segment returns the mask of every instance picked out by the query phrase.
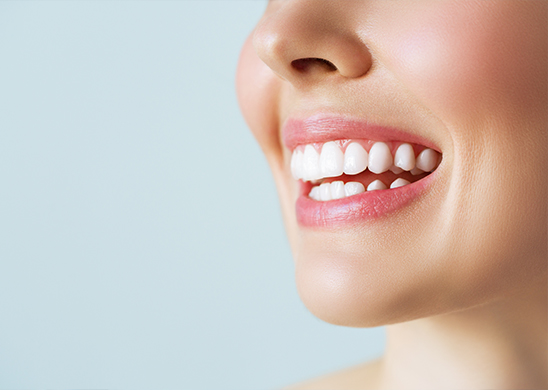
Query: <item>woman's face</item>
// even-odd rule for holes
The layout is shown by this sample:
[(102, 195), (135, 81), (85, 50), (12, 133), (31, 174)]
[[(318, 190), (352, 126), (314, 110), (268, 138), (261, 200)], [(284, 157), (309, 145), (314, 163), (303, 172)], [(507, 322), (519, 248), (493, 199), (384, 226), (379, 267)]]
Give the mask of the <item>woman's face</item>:
[[(331, 323), (354, 326), (375, 326), (449, 312), (489, 302), (544, 283), (546, 277), (548, 102), (547, 96), (548, 4), (545, 0), (415, 0), (411, 1), (361, 0), (271, 0), (259, 25), (243, 46), (237, 76), (238, 96), (244, 116), (267, 158), (275, 178), (296, 266), (297, 287), (305, 304), (317, 316)], [(396, 180), (402, 187), (364, 191), (369, 186), (388, 187)]]

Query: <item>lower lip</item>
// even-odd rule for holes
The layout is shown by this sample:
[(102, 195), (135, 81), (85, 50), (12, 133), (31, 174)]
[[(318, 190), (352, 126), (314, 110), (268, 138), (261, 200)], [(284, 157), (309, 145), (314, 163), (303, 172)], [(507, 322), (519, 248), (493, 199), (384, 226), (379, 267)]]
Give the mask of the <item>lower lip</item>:
[(301, 192), (296, 204), (296, 214), (299, 225), (303, 227), (318, 228), (331, 228), (345, 226), (380, 219), (401, 210), (426, 193), (435, 175), (435, 171), (419, 181), (393, 189), (369, 191), (349, 197), (328, 201), (316, 201), (308, 197), (311, 186), (301, 182)]

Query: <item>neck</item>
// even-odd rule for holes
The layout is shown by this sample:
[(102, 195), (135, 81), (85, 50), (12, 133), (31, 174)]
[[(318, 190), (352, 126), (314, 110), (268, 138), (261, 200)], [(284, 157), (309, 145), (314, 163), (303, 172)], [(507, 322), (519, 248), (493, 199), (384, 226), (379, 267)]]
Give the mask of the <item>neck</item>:
[(381, 380), (384, 388), (411, 389), (439, 389), (448, 387), (466, 389), (488, 388), (507, 389), (548, 389), (548, 317), (546, 284), (535, 293), (529, 293), (455, 313), (408, 322), (387, 327), (388, 339)]

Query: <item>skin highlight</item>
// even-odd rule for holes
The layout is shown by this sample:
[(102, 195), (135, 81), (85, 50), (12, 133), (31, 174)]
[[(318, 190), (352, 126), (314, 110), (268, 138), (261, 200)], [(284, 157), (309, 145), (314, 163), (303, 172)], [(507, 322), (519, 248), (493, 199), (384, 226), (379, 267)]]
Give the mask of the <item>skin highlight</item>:
[[(260, 23), (244, 44), (237, 73), (238, 97), (244, 117), (267, 158), (274, 177), (295, 262), (296, 280), (301, 299), (314, 315), (333, 324), (358, 327), (387, 325), (388, 345), (383, 359), (314, 381), (294, 388), (381, 389), (425, 389), (456, 388), (539, 389), (548, 387), (547, 237), (548, 161), (548, 3), (542, 0), (422, 0), (404, 1), (368, 0), (271, 0)], [(291, 152), (284, 143), (282, 130), (287, 120), (307, 118), (321, 113), (393, 127), (433, 143), (444, 157), (432, 176), (428, 191), (394, 213), (344, 226), (318, 228), (302, 227), (297, 221), (295, 204), (300, 188), (289, 172)]]

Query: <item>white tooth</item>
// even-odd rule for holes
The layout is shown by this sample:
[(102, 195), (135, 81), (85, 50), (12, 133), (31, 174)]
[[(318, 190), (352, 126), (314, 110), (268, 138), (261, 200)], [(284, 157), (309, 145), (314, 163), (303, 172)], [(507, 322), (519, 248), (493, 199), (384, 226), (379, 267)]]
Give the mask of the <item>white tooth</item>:
[(438, 153), (431, 149), (427, 148), (422, 151), (417, 157), (416, 162), (416, 166), (420, 169), (426, 172), (430, 172), (436, 167), (438, 160)]
[(303, 156), (302, 175), (303, 180), (307, 181), (316, 180), (321, 178), (319, 167), (319, 155), (311, 144), (306, 145)]
[(367, 168), (368, 162), (368, 154), (366, 150), (358, 143), (353, 142), (347, 146), (344, 155), (344, 173), (352, 175), (357, 174), (363, 172)]
[(322, 201), (328, 201), (332, 199), (331, 196), (331, 188), (330, 183), (323, 183), (319, 186), (319, 190), (320, 198)]
[(423, 173), (425, 172), (420, 169), (416, 167), (414, 168), (410, 171), (411, 174), (415, 176)]
[(302, 177), (303, 154), (303, 152), (299, 150), (294, 150), (292, 155), (291, 164), (291, 172), (295, 180), (301, 179)]
[(331, 183), (331, 198), (334, 199), (339, 199), (345, 197), (344, 181), (335, 181)]
[(410, 144), (405, 143), (400, 145), (396, 151), (394, 158), (394, 165), (406, 171), (412, 170), (415, 166), (415, 156), (413, 148)]
[(404, 170), (394, 165), (390, 168), (390, 171), (394, 173), (395, 174), (399, 174), (403, 172), (404, 172)]
[(370, 171), (378, 174), (382, 173), (386, 171), (391, 167), (393, 163), (393, 159), (388, 145), (383, 142), (376, 142), (371, 148), (369, 152), (369, 159), (368, 166)]
[(309, 194), (309, 197), (313, 199), (318, 201), (320, 200), (319, 191), (320, 191), (318, 186), (314, 186), (316, 187), (313, 187)]
[(345, 194), (347, 197), (350, 196), (365, 192), (365, 188), (363, 184), (359, 182), (349, 182), (344, 185)]
[(397, 179), (393, 181), (390, 185), (390, 188), (396, 188), (404, 186), (410, 184), (410, 182), (402, 178), (397, 178)]
[(387, 188), (387, 186), (381, 181), (377, 179), (369, 184), (367, 188), (367, 191), (380, 190), (388, 189)]
[(323, 177), (334, 177), (342, 175), (343, 171), (343, 164), (344, 156), (342, 151), (338, 145), (335, 142), (331, 141), (323, 145), (319, 160), (320, 172)]

